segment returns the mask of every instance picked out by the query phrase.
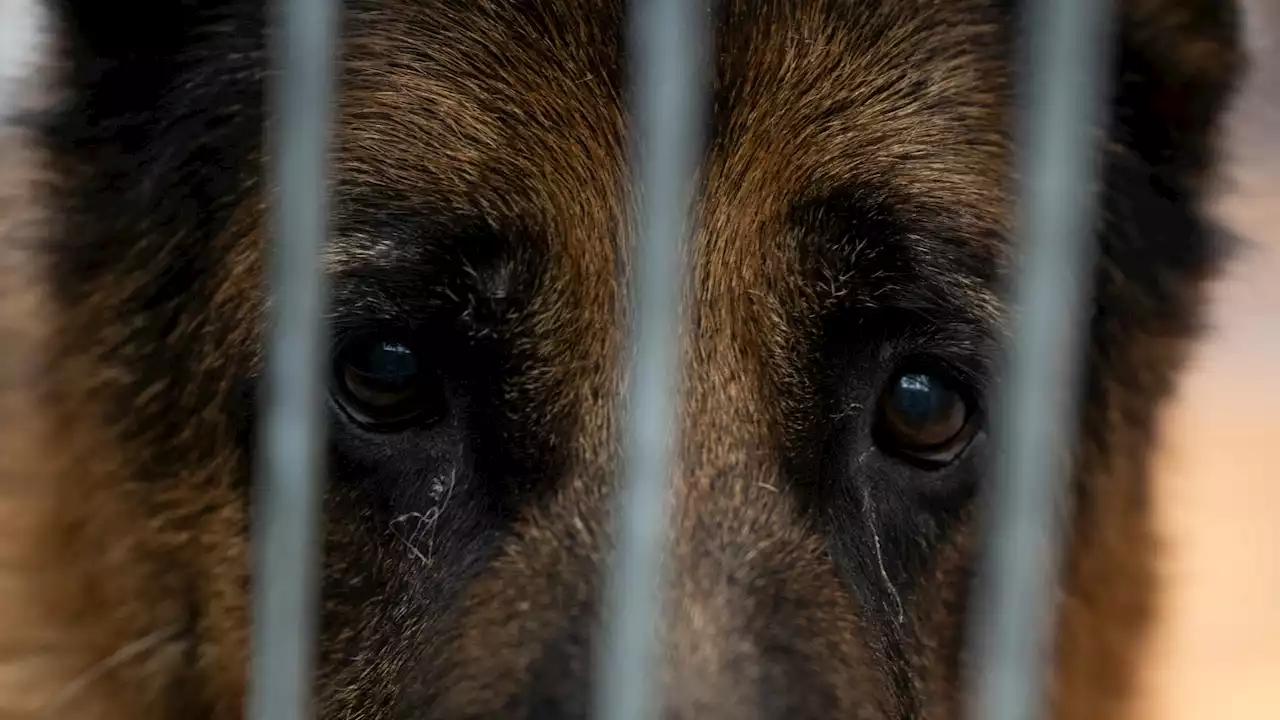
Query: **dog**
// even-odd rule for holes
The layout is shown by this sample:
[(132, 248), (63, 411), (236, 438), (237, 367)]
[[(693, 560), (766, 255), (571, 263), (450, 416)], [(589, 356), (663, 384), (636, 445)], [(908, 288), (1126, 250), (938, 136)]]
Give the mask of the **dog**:
[[(1003, 290), (1012, 273), (1021, 4), (1004, 0), (724, 0), (707, 6), (713, 31), (706, 144), (694, 197), (677, 469), (673, 478), (658, 686), (663, 719), (958, 718), (965, 704), (966, 630), (978, 552), (975, 504), (992, 456), (985, 420), (1011, 313)], [(592, 697), (612, 528), (636, 195), (630, 177), (627, 4), (620, 0), (346, 0), (342, 13), (333, 167), (333, 235), (322, 261), (332, 285), (325, 532), (316, 707), (319, 717), (361, 719), (586, 718)], [(0, 280), (0, 719), (165, 720), (242, 718), (248, 682), (252, 473), (264, 350), (268, 233), (264, 90), (271, 72), (267, 4), (250, 0), (49, 1), (46, 104), (8, 123), (22, 137), (20, 171), (6, 181)], [(1107, 720), (1127, 711), (1158, 587), (1150, 463), (1155, 418), (1200, 330), (1205, 288), (1226, 257), (1203, 208), (1215, 178), (1220, 120), (1245, 69), (1236, 4), (1222, 0), (1115, 0), (1116, 44), (1100, 160), (1097, 266), (1048, 701), (1055, 719)]]

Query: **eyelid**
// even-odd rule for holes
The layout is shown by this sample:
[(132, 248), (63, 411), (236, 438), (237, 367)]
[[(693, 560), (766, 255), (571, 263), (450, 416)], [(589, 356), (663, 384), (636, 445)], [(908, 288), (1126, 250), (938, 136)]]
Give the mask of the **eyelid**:
[(925, 367), (942, 371), (954, 377), (971, 389), (975, 402), (988, 393), (997, 369), (995, 364), (1001, 356), (1003, 345), (989, 329), (979, 323), (958, 321), (958, 324), (942, 327), (932, 322), (908, 325), (906, 329), (886, 329), (878, 359), (887, 373), (893, 373), (913, 363), (921, 363)]

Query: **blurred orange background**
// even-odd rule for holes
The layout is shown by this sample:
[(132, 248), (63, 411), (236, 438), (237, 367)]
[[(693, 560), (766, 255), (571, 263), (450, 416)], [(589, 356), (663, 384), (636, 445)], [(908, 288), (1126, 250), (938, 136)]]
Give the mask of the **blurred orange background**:
[(1152, 653), (1140, 720), (1223, 720), (1280, 718), (1280, 475), (1270, 451), (1280, 451), (1280, 375), (1280, 320), (1280, 3), (1275, 0), (1246, 1), (1253, 68), (1231, 123), (1226, 184), (1217, 203), (1219, 216), (1248, 241), (1228, 276), (1216, 287), (1212, 335), (1199, 352), (1165, 421), (1159, 497), (1166, 545), (1164, 614)]

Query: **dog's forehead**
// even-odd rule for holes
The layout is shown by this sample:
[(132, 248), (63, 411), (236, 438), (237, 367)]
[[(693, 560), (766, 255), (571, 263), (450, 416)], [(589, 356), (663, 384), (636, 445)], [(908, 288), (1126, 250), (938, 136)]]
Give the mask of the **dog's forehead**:
[[(1007, 134), (1008, 83), (1001, 27), (987, 15), (935, 3), (856, 0), (725, 0), (717, 14), (702, 201), (699, 206), (709, 243), (737, 237), (748, 255), (772, 252), (796, 208), (852, 195), (913, 218), (926, 236), (937, 227), (954, 239), (998, 236), (1007, 222), (1004, 194), (1010, 143)], [(456, 215), (529, 230), (571, 254), (616, 253), (627, 236), (634, 196), (628, 177), (625, 4), (617, 1), (558, 0), (544, 3), (384, 3), (378, 12), (359, 13), (351, 21), (344, 76), (339, 178), (344, 187), (393, 199), (410, 215)], [(374, 232), (345, 236), (339, 257), (354, 264), (395, 257), (395, 244)]]

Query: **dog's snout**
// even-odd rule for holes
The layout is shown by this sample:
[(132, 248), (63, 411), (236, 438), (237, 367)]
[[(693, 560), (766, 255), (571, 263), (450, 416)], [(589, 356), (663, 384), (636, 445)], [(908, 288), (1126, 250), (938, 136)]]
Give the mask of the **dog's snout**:
[[(726, 484), (739, 480), (724, 475), (677, 478), (667, 549), (654, 702), (663, 719), (736, 720), (822, 720), (861, 707), (879, 704), (876, 679), (865, 674), (854, 606), (819, 540), (786, 519), (793, 509), (764, 483), (742, 480), (737, 490), (726, 493)], [(601, 591), (607, 579), (608, 534), (585, 531), (588, 526), (560, 527), (538, 515), (506, 544), (501, 556), (477, 582), (466, 598), (451, 653), (458, 661), (444, 678), (432, 678), (435, 718), (537, 718), (541, 720), (575, 720), (588, 718), (599, 682), (603, 611)], [(551, 509), (545, 517), (582, 517), (582, 508)]]

